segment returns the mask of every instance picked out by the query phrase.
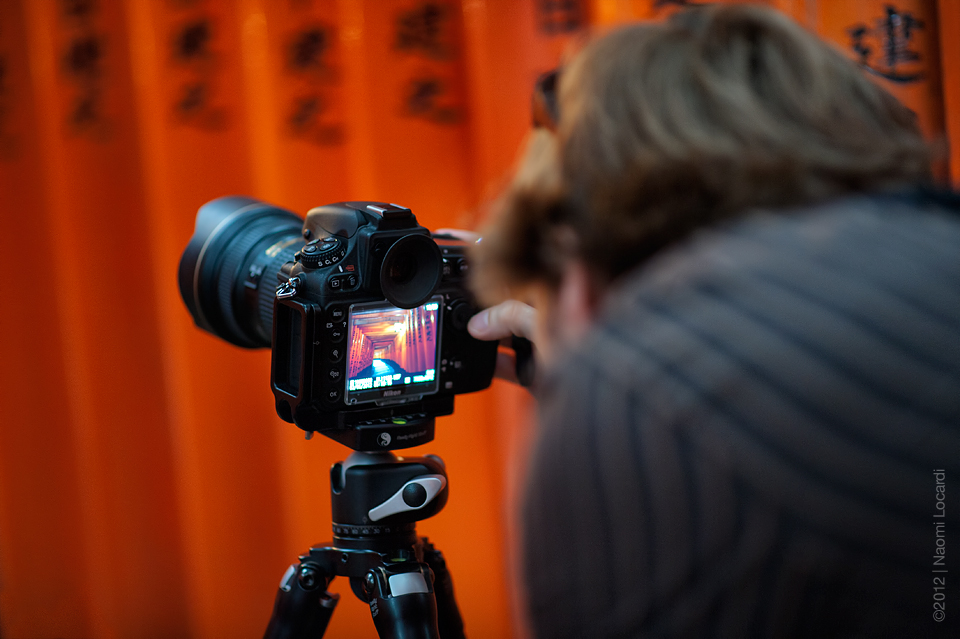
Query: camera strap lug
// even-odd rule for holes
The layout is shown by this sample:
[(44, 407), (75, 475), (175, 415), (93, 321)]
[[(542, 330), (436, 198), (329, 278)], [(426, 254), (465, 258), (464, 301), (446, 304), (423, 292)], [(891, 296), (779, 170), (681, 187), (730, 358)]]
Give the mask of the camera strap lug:
[(276, 291), (276, 297), (281, 299), (290, 298), (296, 296), (298, 287), (303, 282), (299, 276), (290, 277), (286, 282), (279, 284)]

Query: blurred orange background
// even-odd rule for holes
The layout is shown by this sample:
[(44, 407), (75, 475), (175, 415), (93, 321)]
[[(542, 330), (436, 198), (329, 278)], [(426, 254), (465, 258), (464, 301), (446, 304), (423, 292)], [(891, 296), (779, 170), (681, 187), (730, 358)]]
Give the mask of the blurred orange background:
[[(424, 226), (476, 228), (484, 203), (499, 190), (530, 124), (529, 99), (534, 80), (585, 34), (636, 19), (660, 19), (689, 2), (676, 0), (0, 0), (0, 242), (0, 638), (261, 637), (282, 572), (312, 544), (330, 539), (328, 468), (350, 451), (320, 436), (306, 442), (299, 429), (276, 418), (269, 386), (269, 352), (241, 350), (196, 329), (176, 290), (177, 265), (201, 203), (225, 194), (249, 194), (303, 214), (314, 205), (349, 199), (385, 200), (410, 206)], [(497, 382), (490, 390), (457, 398), (457, 413), (438, 420), (436, 441), (409, 453), (436, 453), (447, 462), (452, 498), (443, 513), (418, 525), (446, 554), (469, 637), (523, 637), (513, 559), (514, 506), (533, 409), (526, 392)], [(937, 172), (960, 186), (960, 3), (952, 0), (770, 0), (834, 43), (917, 112), (926, 135), (944, 151)], [(339, 579), (332, 587), (343, 594), (327, 637), (375, 637), (368, 610)]]

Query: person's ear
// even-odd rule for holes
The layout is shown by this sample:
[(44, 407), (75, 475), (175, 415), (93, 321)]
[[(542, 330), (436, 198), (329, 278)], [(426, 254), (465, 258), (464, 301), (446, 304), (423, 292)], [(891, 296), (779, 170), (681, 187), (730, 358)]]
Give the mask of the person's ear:
[(556, 304), (558, 313), (556, 331), (559, 338), (565, 342), (578, 341), (593, 323), (600, 303), (600, 293), (588, 268), (580, 259), (570, 261), (565, 267), (557, 294)]

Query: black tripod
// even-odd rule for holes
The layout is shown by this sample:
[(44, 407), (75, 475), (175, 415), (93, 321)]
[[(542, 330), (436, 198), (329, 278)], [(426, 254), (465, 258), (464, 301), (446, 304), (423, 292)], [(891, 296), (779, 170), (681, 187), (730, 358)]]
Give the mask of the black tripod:
[(265, 639), (322, 638), (340, 596), (326, 591), (335, 576), (347, 576), (355, 596), (368, 603), (380, 639), (464, 639), (463, 623), (455, 601), (451, 579), (442, 556), (426, 539), (416, 536), (415, 522), (432, 516), (441, 510), (448, 498), (447, 480), (442, 460), (434, 455), (400, 459), (391, 452), (370, 453), (354, 452), (343, 462), (339, 462), (331, 468), (333, 540), (330, 544), (312, 548), (287, 570), (282, 579)]

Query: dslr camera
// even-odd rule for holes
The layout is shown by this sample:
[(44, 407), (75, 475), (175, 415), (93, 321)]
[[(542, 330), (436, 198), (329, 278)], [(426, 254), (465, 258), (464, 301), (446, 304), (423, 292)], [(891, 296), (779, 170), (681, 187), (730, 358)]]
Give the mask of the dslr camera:
[(180, 293), (198, 326), (235, 345), (248, 348), (272, 347), (271, 380), (278, 416), (308, 432), (321, 433), (357, 451), (383, 451), (417, 446), (434, 439), (434, 417), (453, 413), (454, 395), (488, 388), (495, 368), (497, 343), (476, 340), (467, 333), (467, 322), (478, 309), (465, 286), (468, 265), (465, 244), (453, 237), (431, 235), (406, 207), (380, 202), (343, 202), (313, 208), (303, 220), (294, 213), (251, 198), (231, 196), (213, 200), (199, 209), (194, 233), (180, 261), (179, 274)]

